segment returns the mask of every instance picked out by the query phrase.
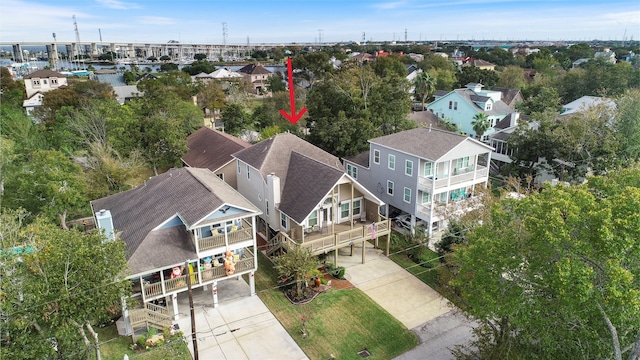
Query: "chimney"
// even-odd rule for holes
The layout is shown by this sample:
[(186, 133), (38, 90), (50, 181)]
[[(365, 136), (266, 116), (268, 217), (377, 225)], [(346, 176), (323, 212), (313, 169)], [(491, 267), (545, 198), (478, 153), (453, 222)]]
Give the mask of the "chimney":
[(430, 122), (429, 127), (429, 131), (430, 133), (432, 129), (432, 125)]
[(107, 241), (115, 240), (115, 233), (111, 214), (109, 210), (102, 209), (95, 213), (97, 227), (100, 229), (104, 229), (106, 237), (107, 237)]
[(517, 126), (518, 121), (517, 121), (519, 117), (519, 112), (514, 112), (510, 114), (510, 127), (514, 127)]

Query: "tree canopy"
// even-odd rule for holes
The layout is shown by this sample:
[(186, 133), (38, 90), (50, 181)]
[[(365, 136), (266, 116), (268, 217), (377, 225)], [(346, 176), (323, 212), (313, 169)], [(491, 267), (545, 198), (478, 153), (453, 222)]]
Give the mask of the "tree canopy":
[(470, 314), (483, 322), (483, 330), (497, 329), (493, 336), (484, 337), (492, 342), (476, 350), (468, 349), (466, 353), (490, 359), (515, 358), (583, 358), (587, 359), (622, 358), (636, 359), (640, 354), (640, 227), (640, 167), (636, 166), (601, 177), (590, 178), (587, 184), (567, 187), (561, 186), (549, 187), (520, 199), (504, 199), (492, 208), (491, 219), (467, 233), (467, 244), (458, 248), (454, 256), (459, 268), (453, 283), (461, 293)]

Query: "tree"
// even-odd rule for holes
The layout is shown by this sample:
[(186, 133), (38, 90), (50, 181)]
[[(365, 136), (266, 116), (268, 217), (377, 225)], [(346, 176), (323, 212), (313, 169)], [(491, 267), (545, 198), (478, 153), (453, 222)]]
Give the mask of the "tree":
[(199, 61), (203, 61), (207, 59), (207, 58), (206, 54), (200, 53), (198, 53), (194, 55), (194, 60)]
[[(492, 208), (491, 220), (469, 232), (467, 245), (459, 248), (453, 256), (460, 267), (452, 284), (458, 288), (470, 315), (502, 331), (501, 343), (486, 344), (492, 348), (517, 349), (523, 358), (592, 358), (637, 359), (640, 354), (640, 273), (640, 232), (638, 212), (640, 205), (640, 167), (631, 168), (609, 173), (607, 177), (593, 177), (585, 185), (549, 187), (520, 199), (503, 199)], [(490, 358), (499, 359), (508, 356), (503, 353)]]
[(202, 73), (211, 73), (215, 71), (216, 67), (208, 61), (204, 60), (197, 60), (190, 64), (183, 67), (182, 71), (192, 76)]
[(130, 71), (126, 71), (123, 73), (123, 77), (126, 84), (129, 85), (135, 84), (136, 80), (136, 74)]
[(200, 85), (197, 96), (197, 101), (200, 108), (204, 107), (209, 109), (213, 111), (222, 109), (226, 103), (225, 93), (217, 82), (208, 82)]
[(13, 103), (21, 107), (22, 104), (20, 104), (16, 101), (23, 99), (25, 91), (23, 86), (19, 82), (14, 80), (9, 72), (8, 68), (4, 67), (0, 67), (0, 103), (4, 104), (8, 102), (9, 103)]
[(325, 52), (311, 52), (313, 53), (299, 54), (292, 58), (292, 66), (299, 72), (296, 76), (305, 80), (309, 84), (304, 88), (308, 89), (312, 89), (315, 83), (320, 80), (324, 79), (326, 75), (332, 72), (333, 68), (330, 62), (330, 56)]
[(501, 87), (505, 87), (511, 89), (522, 89), (526, 86), (526, 82), (523, 69), (518, 66), (512, 65), (504, 68), (500, 74), (500, 77), (497, 83), (497, 85)]
[(159, 71), (167, 73), (173, 71), (178, 71), (179, 69), (178, 64), (165, 62), (160, 65)]
[(319, 263), (316, 257), (312, 255), (310, 251), (299, 246), (294, 246), (289, 248), (286, 253), (278, 258), (275, 267), (280, 275), (293, 281), (296, 285), (296, 290), (297, 298), (302, 298), (303, 294), (303, 284), (307, 281), (318, 271)]
[(267, 89), (273, 93), (286, 91), (286, 85), (284, 81), (280, 72), (274, 72), (267, 80)]
[(36, 150), (31, 153), (16, 159), (11, 163), (6, 165), (8, 173), (4, 180), (4, 188), (2, 192), (3, 206), (10, 209), (17, 209), (22, 208), (35, 215), (41, 215), (50, 221), (57, 222), (64, 218), (67, 214), (78, 217), (87, 215), (89, 209), (86, 194), (86, 182), (80, 167), (59, 151), (53, 150)]
[(431, 94), (435, 92), (436, 88), (436, 79), (432, 75), (427, 72), (423, 71), (417, 75), (414, 81), (415, 93), (416, 97), (421, 100), (421, 109), (424, 110), (425, 106), (425, 101)]
[(640, 160), (640, 89), (630, 90), (623, 96), (617, 99), (616, 103), (618, 111), (616, 115), (616, 129), (621, 145), (622, 153), (628, 161)]
[(458, 83), (458, 87), (465, 87), (469, 83), (478, 83), (482, 84), (487, 87), (494, 86), (498, 81), (499, 76), (495, 71), (482, 69), (474, 66), (464, 66), (457, 74)]
[(487, 115), (483, 112), (480, 112), (473, 116), (473, 120), (474, 119), (471, 123), (474, 131), (475, 132), (478, 139), (481, 139), (484, 133), (489, 129), (491, 125)]
[(96, 358), (100, 360), (98, 335), (94, 330), (94, 326), (102, 324), (114, 317), (121, 305), (121, 299), (130, 293), (130, 283), (123, 278), (127, 264), (124, 255), (124, 243), (120, 241), (107, 241), (102, 233), (96, 231), (86, 234), (77, 230), (63, 230), (41, 218), (26, 226), (24, 220), (27, 216), (26, 212), (3, 209), (0, 219), (0, 244), (3, 255), (0, 260), (4, 272), (12, 275), (0, 277), (2, 292), (0, 299), (0, 310), (3, 320), (3, 335), (0, 341), (0, 357), (4, 359), (43, 359), (47, 358), (86, 359), (93, 348), (96, 352)]
[(247, 116), (244, 109), (242, 105), (238, 104), (229, 103), (224, 106), (221, 116), (221, 119), (224, 125), (224, 131), (228, 133), (233, 135), (237, 135), (245, 129), (248, 124), (247, 120)]

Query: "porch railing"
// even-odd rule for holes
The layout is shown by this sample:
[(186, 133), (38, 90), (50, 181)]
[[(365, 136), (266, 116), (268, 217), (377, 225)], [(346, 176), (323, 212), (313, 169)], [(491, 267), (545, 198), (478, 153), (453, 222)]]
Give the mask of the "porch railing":
[[(189, 275), (184, 275), (174, 278), (164, 280), (164, 287), (165, 291), (163, 292), (162, 282), (151, 283), (143, 284), (142, 288), (146, 299), (156, 298), (160, 296), (187, 289), (187, 276), (191, 276), (191, 281), (192, 287), (199, 287), (215, 280), (227, 277), (224, 265), (212, 267), (208, 269), (197, 271)], [(235, 261), (235, 274), (254, 269), (255, 265), (253, 254), (245, 248), (245, 255), (240, 259)]]
[[(242, 225), (239, 229), (227, 233), (228, 244), (234, 244), (246, 241), (253, 240), (253, 228), (250, 223), (243, 219), (242, 221)], [(218, 248), (223, 248), (227, 246), (225, 242), (225, 233), (221, 234), (216, 234), (209, 237), (198, 239), (198, 247), (200, 251), (204, 251), (213, 249)]]
[(130, 323), (133, 328), (142, 324), (151, 325), (162, 328), (171, 326), (172, 322), (172, 318), (168, 310), (164, 307), (159, 306), (150, 303), (146, 303), (144, 308), (129, 310), (129, 317)]
[[(282, 232), (276, 235), (276, 239), (280, 241), (283, 246), (287, 248), (296, 247), (300, 247), (304, 249), (309, 249), (312, 254), (319, 254), (328, 251), (334, 250), (348, 245), (355, 242), (371, 239), (373, 237), (371, 225), (365, 225), (354, 229), (334, 233), (324, 237), (302, 243), (297, 242), (286, 234)], [(390, 232), (390, 220), (386, 219), (375, 223), (375, 236), (385, 235)]]
[[(450, 176), (446, 178), (442, 178), (435, 180), (435, 189), (439, 189), (444, 187), (451, 186), (475, 180), (484, 180), (488, 173), (488, 170), (486, 166), (477, 166), (476, 170), (472, 171), (464, 172), (460, 174)], [(433, 188), (433, 184), (434, 182), (433, 178), (419, 177), (419, 185), (423, 188), (429, 190)]]

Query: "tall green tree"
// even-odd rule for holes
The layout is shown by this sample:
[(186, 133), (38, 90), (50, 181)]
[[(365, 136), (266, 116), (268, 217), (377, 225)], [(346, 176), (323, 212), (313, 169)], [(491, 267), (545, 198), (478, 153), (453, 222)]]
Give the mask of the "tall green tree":
[[(484, 353), (477, 354), (480, 349), (467, 349), (466, 353), (488, 359), (519, 358), (503, 351), (516, 350), (521, 358), (558, 359), (562, 358), (617, 359), (637, 359), (640, 355), (640, 240), (640, 218), (637, 210), (640, 206), (640, 167), (610, 173), (606, 178), (591, 178), (586, 185), (549, 187), (518, 200), (506, 198), (492, 208), (491, 220), (467, 234), (468, 244), (455, 251), (454, 258), (460, 267), (453, 284), (458, 287), (471, 315), (487, 324), (485, 328), (500, 329), (501, 338), (487, 345)], [(501, 350), (497, 355), (490, 350)]]
[(473, 119), (471, 123), (474, 131), (475, 132), (478, 139), (481, 139), (483, 135), (490, 127), (490, 122), (486, 113), (481, 112), (474, 115)]
[(291, 279), (296, 285), (296, 290), (298, 297), (302, 297), (302, 291), (306, 281), (310, 280), (311, 276), (318, 271), (319, 262), (315, 256), (311, 255), (310, 251), (299, 246), (291, 248), (283, 255), (278, 258), (275, 266), (280, 275)]
[(414, 91), (417, 99), (420, 99), (421, 103), (421, 109), (424, 109), (425, 105), (425, 100), (430, 97), (430, 95), (434, 93), (436, 89), (436, 79), (432, 75), (427, 72), (423, 72), (419, 73), (414, 80)]
[(111, 319), (121, 307), (121, 299), (130, 293), (130, 285), (124, 278), (126, 267), (123, 241), (105, 242), (106, 238), (99, 232), (85, 233), (75, 230), (63, 230), (41, 218), (27, 226), (24, 221), (28, 214), (21, 211), (10, 211), (3, 209), (0, 219), (0, 248), (2, 252), (0, 263), (4, 272), (12, 275), (0, 277), (0, 311), (3, 317), (2, 336), (0, 340), (0, 356), (4, 359), (85, 359), (94, 354), (99, 359), (100, 340), (94, 327)]
[(247, 121), (248, 117), (245, 110), (243, 106), (239, 104), (230, 103), (226, 104), (222, 111), (221, 118), (224, 125), (224, 131), (228, 133), (233, 135), (237, 135), (247, 128), (249, 122)]
[(626, 158), (627, 161), (636, 161), (640, 160), (640, 90), (634, 89), (629, 91), (623, 96), (619, 97), (616, 101), (617, 110), (616, 117), (616, 129), (620, 142), (622, 153)]
[(495, 85), (498, 81), (499, 77), (497, 72), (490, 70), (481, 69), (477, 67), (473, 66), (463, 66), (460, 72), (457, 73), (458, 87), (465, 87), (469, 83), (478, 83), (482, 84), (486, 87), (490, 87)]

